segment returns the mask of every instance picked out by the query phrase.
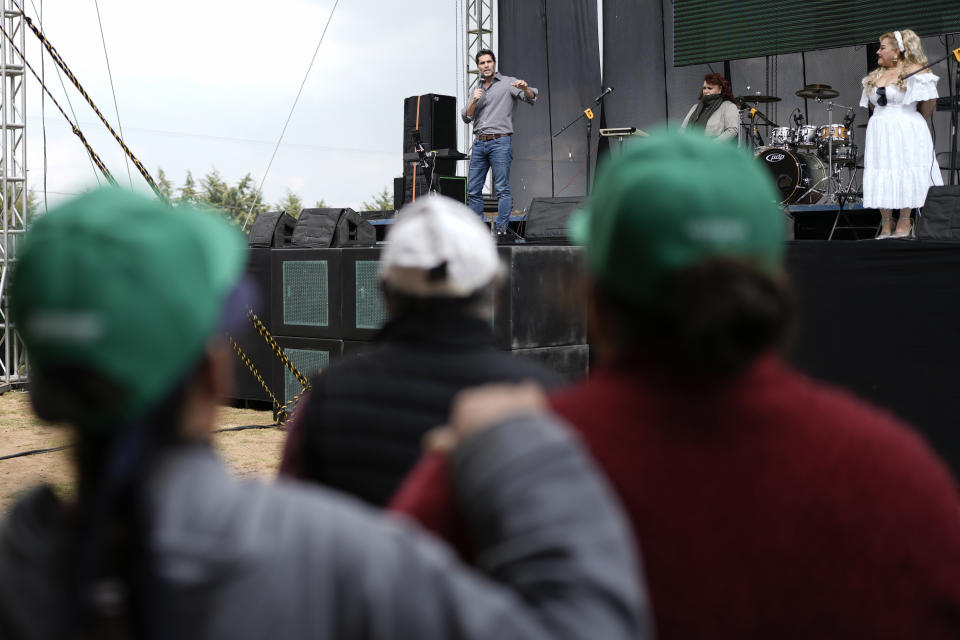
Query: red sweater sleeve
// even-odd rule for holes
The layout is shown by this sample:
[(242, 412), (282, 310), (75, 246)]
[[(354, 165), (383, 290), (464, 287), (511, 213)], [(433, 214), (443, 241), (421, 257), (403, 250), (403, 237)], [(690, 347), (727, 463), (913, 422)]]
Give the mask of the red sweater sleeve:
[(436, 452), (430, 452), (423, 456), (419, 462), (405, 479), (388, 506), (391, 512), (403, 514), (413, 519), (426, 529), (447, 542), (467, 560), (473, 555), (465, 521), (455, 502), (448, 473), (446, 456)]

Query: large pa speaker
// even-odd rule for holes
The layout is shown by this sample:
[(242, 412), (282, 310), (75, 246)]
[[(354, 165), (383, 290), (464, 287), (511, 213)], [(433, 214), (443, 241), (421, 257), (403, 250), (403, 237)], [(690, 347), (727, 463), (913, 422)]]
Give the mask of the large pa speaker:
[(494, 313), (493, 327), (497, 346), (508, 350), (558, 346), (587, 344), (587, 326), (586, 309), (582, 298), (583, 252), (579, 246), (532, 246), (515, 245), (499, 247), (499, 254), (504, 267), (504, 283), (498, 292)]
[(570, 382), (576, 381), (586, 377), (589, 371), (589, 346), (585, 344), (521, 349), (515, 349), (511, 351), (513, 355), (533, 360), (554, 371)]
[(429, 186), (423, 173), (418, 171), (416, 175), (403, 175), (403, 185), (402, 200), (396, 208), (398, 210), (404, 205), (414, 201), (418, 198), (427, 194), (429, 190)]
[(525, 238), (528, 243), (554, 244), (569, 244), (566, 227), (570, 216), (583, 200), (582, 196), (575, 197), (533, 198), (527, 214)]
[(292, 248), (272, 250), (271, 330), (274, 335), (319, 338), (341, 338), (341, 249), (300, 249)]
[[(246, 272), (257, 289), (257, 299), (254, 303), (253, 310), (266, 327), (271, 331), (271, 250), (267, 248), (250, 248)], [(263, 337), (256, 331), (251, 323), (245, 322), (241, 329), (236, 332), (233, 337), (267, 384), (271, 384), (271, 369), (273, 354)], [(236, 356), (234, 370), (234, 391), (232, 397), (236, 399), (268, 402), (269, 398), (250, 369)]]
[(403, 152), (406, 153), (415, 151), (415, 139), (414, 132), (418, 130), (420, 139), (426, 150), (455, 149), (457, 136), (456, 125), (456, 99), (452, 96), (433, 94), (407, 97), (404, 102), (404, 113)]
[[(343, 347), (342, 340), (300, 338), (281, 336), (275, 339), (285, 354), (295, 366), (308, 380), (328, 366), (341, 355)], [(275, 357), (272, 368), (274, 393), (283, 404), (293, 399), (302, 390), (302, 386), (296, 377), (283, 363), (279, 357)]]
[(342, 308), (342, 338), (349, 340), (371, 340), (377, 335), (387, 319), (387, 308), (380, 290), (378, 273), (379, 269), (380, 248), (368, 249), (344, 249), (341, 254)]
[(948, 185), (930, 187), (921, 214), (918, 219), (917, 236), (919, 240), (948, 241), (960, 241), (960, 185)]
[(310, 208), (302, 211), (295, 227), (290, 245), (294, 247), (308, 247), (325, 248), (361, 245), (366, 246), (376, 244), (376, 232), (372, 225), (350, 208)]
[(252, 225), (249, 237), (249, 246), (254, 247), (273, 247), (280, 248), (289, 246), (297, 220), (292, 216), (283, 211), (271, 211), (259, 214)]

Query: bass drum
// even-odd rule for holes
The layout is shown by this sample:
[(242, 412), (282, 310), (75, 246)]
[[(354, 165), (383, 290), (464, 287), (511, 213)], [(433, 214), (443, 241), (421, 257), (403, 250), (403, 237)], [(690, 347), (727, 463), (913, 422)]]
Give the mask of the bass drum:
[(780, 204), (814, 204), (820, 201), (824, 195), (826, 188), (827, 169), (822, 159), (813, 153), (796, 152), (778, 148), (769, 148), (758, 151), (756, 158), (764, 163), (773, 176), (775, 185), (781, 196)]

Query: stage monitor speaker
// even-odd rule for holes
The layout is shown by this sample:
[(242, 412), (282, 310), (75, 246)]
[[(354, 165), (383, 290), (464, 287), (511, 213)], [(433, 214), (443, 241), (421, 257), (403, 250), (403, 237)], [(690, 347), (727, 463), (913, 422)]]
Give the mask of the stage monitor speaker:
[(533, 198), (528, 211), (525, 229), (525, 238), (528, 243), (555, 244), (569, 244), (567, 233), (567, 222), (571, 214), (580, 204), (583, 199), (582, 195), (573, 197)]
[(465, 204), (467, 203), (467, 181), (466, 177), (458, 176), (439, 176), (437, 182), (438, 192), (442, 195), (449, 197)]
[(948, 185), (946, 186), (934, 186), (929, 189), (926, 200), (918, 220), (917, 236), (920, 240), (960, 242), (960, 185)]
[(332, 242), (332, 247), (359, 246), (371, 246), (376, 244), (376, 231), (371, 223), (351, 209), (343, 209), (337, 224)]
[(350, 208), (312, 208), (303, 210), (294, 230), (290, 246), (299, 247), (332, 248), (347, 245), (371, 245), (376, 243), (376, 232), (372, 225)]
[(370, 340), (376, 337), (387, 319), (387, 308), (380, 289), (378, 273), (379, 269), (380, 249), (376, 248), (366, 249), (343, 249), (341, 258), (342, 290), (342, 338), (349, 340)]
[(292, 216), (283, 211), (262, 212), (255, 219), (250, 231), (249, 242), (250, 247), (268, 247), (281, 248), (289, 246), (297, 220)]
[(276, 335), (317, 338), (341, 338), (341, 279), (340, 275), (341, 249), (289, 249), (272, 250), (271, 274), (272, 278), (271, 301), (272, 332)]
[(434, 94), (407, 97), (404, 102), (404, 131), (402, 153), (415, 152), (414, 131), (419, 131), (420, 139), (426, 150), (453, 149), (457, 148), (456, 109), (456, 97)]

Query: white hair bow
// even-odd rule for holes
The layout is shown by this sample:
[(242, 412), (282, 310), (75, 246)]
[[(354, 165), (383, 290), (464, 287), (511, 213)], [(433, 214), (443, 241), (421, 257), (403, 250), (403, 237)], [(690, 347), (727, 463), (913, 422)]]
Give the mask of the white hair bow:
[(904, 52), (905, 48), (901, 32), (898, 30), (893, 32), (898, 45), (900, 52)]

